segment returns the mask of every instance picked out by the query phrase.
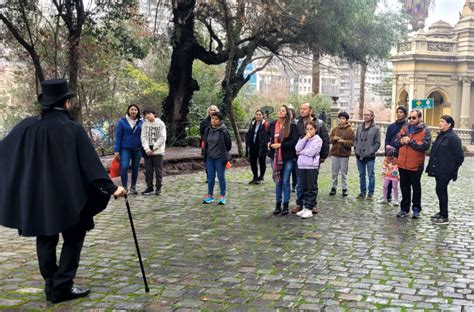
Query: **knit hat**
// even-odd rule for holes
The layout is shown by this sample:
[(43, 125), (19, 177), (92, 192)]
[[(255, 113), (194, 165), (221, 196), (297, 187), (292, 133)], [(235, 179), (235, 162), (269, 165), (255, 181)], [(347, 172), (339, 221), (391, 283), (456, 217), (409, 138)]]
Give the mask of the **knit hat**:
[(406, 118), (408, 111), (407, 113), (407, 109), (403, 106), (399, 106), (397, 109), (397, 111), (399, 110), (403, 112)]

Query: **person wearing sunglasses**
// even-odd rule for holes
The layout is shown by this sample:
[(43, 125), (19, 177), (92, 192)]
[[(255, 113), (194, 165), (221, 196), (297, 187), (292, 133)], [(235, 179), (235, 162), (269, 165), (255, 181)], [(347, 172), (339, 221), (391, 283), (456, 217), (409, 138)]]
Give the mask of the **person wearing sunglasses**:
[(413, 211), (412, 218), (419, 218), (421, 211), (421, 178), (424, 167), (425, 154), (431, 144), (431, 134), (429, 129), (422, 121), (422, 112), (418, 110), (414, 110), (409, 113), (408, 121), (408, 125), (403, 126), (397, 135), (394, 142), (395, 147), (399, 149), (398, 163), (400, 178), (400, 185), (402, 196), (402, 200), (400, 204), (400, 211), (397, 215), (398, 218), (404, 218), (409, 216), (410, 208), (410, 200), (412, 203), (412, 209)]

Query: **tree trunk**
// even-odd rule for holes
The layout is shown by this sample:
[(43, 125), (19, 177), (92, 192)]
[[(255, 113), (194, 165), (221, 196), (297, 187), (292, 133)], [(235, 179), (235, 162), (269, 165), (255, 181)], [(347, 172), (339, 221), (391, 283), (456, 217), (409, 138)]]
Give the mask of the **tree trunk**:
[(171, 39), (173, 48), (169, 72), (167, 77), (169, 86), (169, 92), (167, 97), (163, 103), (163, 119), (168, 123), (167, 140), (168, 145), (174, 145), (186, 137), (186, 127), (188, 124), (187, 116), (190, 104), (194, 91), (199, 89), (197, 81), (192, 78), (192, 67), (196, 52), (196, 39), (194, 33), (194, 15), (193, 11), (196, 0), (189, 1), (173, 1), (173, 19), (174, 27), (173, 34)]
[(318, 52), (313, 52), (312, 65), (312, 92), (313, 96), (316, 96), (320, 91), (320, 53)]
[(82, 124), (82, 103), (81, 98), (79, 92), (78, 83), (79, 61), (79, 50), (80, 36), (74, 35), (70, 36), (68, 41), (69, 71), (69, 86), (71, 91), (77, 95), (73, 100), (72, 115), (75, 121)]
[(365, 82), (366, 78), (367, 64), (365, 63), (361, 63), (360, 68), (360, 88), (359, 107), (359, 119), (362, 120), (363, 118), (364, 107), (365, 95)]
[(239, 157), (243, 157), (244, 155), (244, 151), (242, 141), (240, 137), (240, 133), (232, 103), (238, 91), (236, 93), (234, 90), (230, 90), (226, 89), (224, 93), (224, 104), (229, 117), (234, 134), (236, 143), (237, 145)]

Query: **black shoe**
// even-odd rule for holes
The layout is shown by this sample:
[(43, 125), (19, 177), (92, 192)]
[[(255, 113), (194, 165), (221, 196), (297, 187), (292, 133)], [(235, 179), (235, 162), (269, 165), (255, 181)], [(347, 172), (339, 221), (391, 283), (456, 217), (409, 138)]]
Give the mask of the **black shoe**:
[(415, 208), (417, 207), (413, 208), (412, 218), (414, 219), (418, 219), (420, 217), (421, 209), (419, 208)]
[(254, 179), (252, 180), (247, 184), (257, 184), (256, 181), (258, 180)]
[(155, 191), (155, 195), (158, 196), (161, 194), (161, 189), (156, 189)]
[(273, 215), (277, 215), (281, 213), (281, 202), (277, 202), (276, 205), (276, 206), (273, 212)]
[(262, 181), (263, 183), (264, 179), (263, 177), (259, 177), (258, 179), (261, 183)]
[(58, 303), (83, 297), (87, 296), (91, 293), (89, 289), (83, 289), (75, 287), (71, 287), (70, 289), (60, 294), (50, 298), (52, 303)]
[(147, 195), (152, 194), (154, 190), (153, 189), (152, 187), (147, 187), (146, 190), (141, 193), (143, 195)]
[(440, 225), (449, 224), (449, 219), (447, 218), (445, 218), (441, 216), (439, 216), (439, 217), (432, 220), (432, 223), (435, 224)]
[(331, 190), (329, 194), (331, 196), (335, 195), (337, 190), (335, 189), (337, 188), (331, 188)]
[(401, 210), (397, 215), (397, 218), (405, 218), (409, 216), (409, 213), (406, 212)]
[(344, 190), (343, 188), (342, 192), (342, 196), (345, 196), (343, 197), (348, 196), (347, 190)]
[(288, 202), (283, 204), (283, 209), (281, 213), (282, 217), (284, 215), (288, 215), (289, 213), (289, 207), (288, 209), (289, 204)]
[(356, 198), (357, 199), (364, 199), (365, 198), (365, 194), (364, 193), (360, 193)]
[(439, 212), (434, 215), (429, 218), (431, 219), (436, 219), (442, 216), (440, 214)]
[(135, 186), (132, 186), (130, 189), (130, 190), (129, 194), (132, 195), (137, 195), (138, 193)]

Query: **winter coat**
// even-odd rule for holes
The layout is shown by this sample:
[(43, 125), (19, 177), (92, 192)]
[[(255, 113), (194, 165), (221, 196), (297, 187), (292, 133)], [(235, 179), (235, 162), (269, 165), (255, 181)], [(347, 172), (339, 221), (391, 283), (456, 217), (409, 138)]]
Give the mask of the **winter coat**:
[[(296, 159), (296, 154), (295, 147), (298, 141), (298, 131), (296, 126), (293, 122), (290, 125), (290, 132), (287, 138), (282, 140), (281, 145), (282, 159), (283, 161), (288, 160), (292, 160)], [(275, 128), (276, 121), (272, 121), (269, 127), (269, 134), (268, 138), (270, 144), (274, 144)], [(274, 157), (275, 149), (270, 148), (268, 155), (272, 160)]]
[(380, 129), (373, 120), (367, 129), (364, 122), (357, 128), (354, 144), (355, 144), (355, 152), (356, 156), (359, 160), (366, 161), (375, 160), (376, 153), (380, 147), (381, 142), (380, 133)]
[[(349, 157), (351, 154), (351, 149), (354, 144), (355, 134), (350, 124), (346, 123), (345, 125), (339, 125), (331, 131), (330, 138), (330, 142), (332, 145), (330, 152), (330, 156), (341, 157)], [(336, 141), (334, 138), (336, 136), (341, 138), (341, 142)]]
[(451, 129), (449, 129), (445, 132), (441, 132), (438, 136), (433, 144), (430, 157), (426, 171), (429, 176), (442, 177), (449, 179), (457, 180), (458, 171), (464, 160), (464, 154), (461, 141), (457, 134)]
[(382, 165), (382, 173), (383, 177), (391, 180), (395, 180), (395, 181), (399, 180), (399, 172), (397, 162), (397, 158), (395, 157), (391, 158), (386, 156)]
[(166, 127), (162, 120), (156, 117), (153, 123), (146, 120), (142, 126), (141, 135), (141, 140), (142, 146), (146, 153), (152, 151), (154, 156), (159, 155), (163, 155), (165, 151), (166, 135)]
[[(320, 153), (320, 157), (321, 159), (325, 159), (328, 157), (329, 153), (330, 145), (329, 132), (327, 127), (325, 123), (321, 120), (314, 116), (311, 120), (316, 122), (318, 126), (318, 131), (317, 133), (323, 141), (323, 145)], [(304, 122), (303, 118), (299, 118), (296, 123), (298, 131), (298, 138), (300, 138), (306, 135), (305, 123)]]
[(298, 156), (297, 165), (298, 163), (298, 169), (319, 169), (320, 156), (319, 156), (322, 146), (323, 142), (321, 138), (317, 134), (309, 139), (305, 137), (299, 139), (296, 145), (295, 149)]
[[(429, 148), (431, 144), (431, 134), (429, 128), (425, 124), (421, 123), (418, 126), (406, 125), (402, 128), (395, 138), (394, 145), (398, 150), (398, 167), (410, 171), (423, 171), (425, 157), (425, 153)], [(400, 144), (400, 139), (407, 136), (411, 139), (408, 144), (404, 145)]]
[(232, 144), (230, 134), (226, 127), (223, 123), (216, 128), (208, 127), (204, 133), (205, 151), (205, 160), (207, 157), (216, 158), (221, 158), (225, 160), (230, 160), (230, 156), (229, 151), (231, 150)]
[(126, 117), (122, 117), (119, 121), (116, 128), (116, 132), (114, 150), (115, 152), (119, 152), (123, 149), (127, 149), (134, 150), (141, 149), (142, 144), (141, 143), (141, 131), (143, 120), (141, 119), (136, 122), (135, 129), (132, 129)]
[[(32, 117), (27, 118), (18, 124), (0, 143), (0, 224), (12, 228), (17, 228), (22, 236), (50, 236), (63, 232), (80, 223), (84, 225), (86, 230), (90, 230), (94, 226), (92, 217), (106, 208), (111, 194), (116, 190), (104, 168), (90, 140), (82, 126), (70, 120), (66, 112), (62, 110), (57, 110), (46, 113), (42, 118)], [(93, 186), (99, 181), (107, 183), (114, 188), (109, 192), (102, 192)]]
[[(267, 121), (263, 120), (258, 129), (256, 136), (255, 136), (255, 132), (257, 125), (257, 121), (253, 120), (246, 135), (246, 145), (247, 155), (250, 150), (257, 154), (258, 157), (266, 156), (268, 149), (267, 144), (269, 140), (268, 137), (268, 132), (269, 124)], [(254, 137), (256, 138), (254, 142)]]
[[(407, 125), (406, 119), (402, 119), (404, 120), (398, 121), (398, 120), (388, 126), (385, 137), (385, 141), (384, 150), (387, 145), (394, 146), (395, 146), (395, 140), (396, 136), (400, 131), (403, 126)], [(397, 151), (397, 157), (398, 155), (398, 149)]]

